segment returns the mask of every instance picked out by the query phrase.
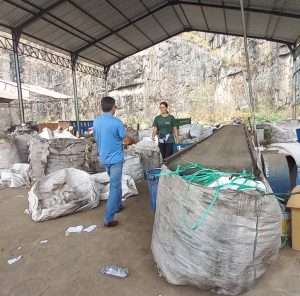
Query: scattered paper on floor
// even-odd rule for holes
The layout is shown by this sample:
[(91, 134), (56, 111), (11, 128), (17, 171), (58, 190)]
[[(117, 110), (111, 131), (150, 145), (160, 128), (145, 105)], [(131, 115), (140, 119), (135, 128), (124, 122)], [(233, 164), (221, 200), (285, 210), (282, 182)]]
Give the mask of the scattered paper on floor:
[(8, 260), (8, 264), (11, 265), (19, 261), (22, 257), (22, 255), (21, 255), (17, 257), (14, 257)]

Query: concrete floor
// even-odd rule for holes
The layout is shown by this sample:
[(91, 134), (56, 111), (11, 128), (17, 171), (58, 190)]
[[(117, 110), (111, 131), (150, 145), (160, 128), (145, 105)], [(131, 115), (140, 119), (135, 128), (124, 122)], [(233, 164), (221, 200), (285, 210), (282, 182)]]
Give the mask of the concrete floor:
[[(0, 296), (97, 296), (175, 296), (179, 295), (192, 296), (209, 296), (214, 295), (192, 287), (174, 286), (167, 283), (164, 279), (159, 277), (151, 253), (150, 246), (153, 218), (149, 206), (146, 185), (139, 185), (140, 198), (133, 198), (126, 202), (126, 210), (119, 215), (120, 226), (113, 229), (105, 229), (101, 226), (102, 222), (103, 206), (93, 210), (41, 223), (35, 223), (23, 212), (27, 205), (27, 191), (23, 189), (10, 189), (0, 190), (0, 255)], [(277, 262), (273, 265), (253, 290), (248, 292), (244, 296), (300, 296), (300, 254), (289, 249), (282, 250)], [(114, 263), (128, 267), (131, 275), (125, 280), (110, 278), (97, 273), (98, 268), (108, 263)], [(64, 232), (67, 227), (81, 224), (86, 226), (94, 224), (100, 225), (95, 232), (89, 233), (74, 234), (66, 237)], [(20, 261), (12, 265), (7, 264), (9, 256), (23, 255)], [(40, 240), (50, 240), (46, 245), (40, 245)]]

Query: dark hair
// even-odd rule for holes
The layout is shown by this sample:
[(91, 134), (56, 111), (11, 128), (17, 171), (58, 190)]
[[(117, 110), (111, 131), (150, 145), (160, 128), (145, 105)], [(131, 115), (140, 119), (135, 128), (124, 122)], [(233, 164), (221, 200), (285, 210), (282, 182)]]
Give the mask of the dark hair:
[(115, 99), (111, 97), (107, 96), (105, 97), (103, 97), (101, 101), (101, 105), (103, 113), (104, 112), (110, 112), (113, 108), (115, 105)]
[(164, 105), (167, 109), (168, 107), (168, 103), (164, 101), (159, 103), (161, 104), (159, 105)]

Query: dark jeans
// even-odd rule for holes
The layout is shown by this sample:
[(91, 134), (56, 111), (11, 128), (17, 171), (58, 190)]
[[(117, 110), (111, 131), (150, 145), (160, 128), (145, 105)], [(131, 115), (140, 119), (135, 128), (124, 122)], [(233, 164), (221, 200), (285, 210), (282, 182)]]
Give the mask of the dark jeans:
[(173, 153), (173, 143), (159, 143), (159, 148), (162, 155), (163, 159), (165, 159), (172, 155)]

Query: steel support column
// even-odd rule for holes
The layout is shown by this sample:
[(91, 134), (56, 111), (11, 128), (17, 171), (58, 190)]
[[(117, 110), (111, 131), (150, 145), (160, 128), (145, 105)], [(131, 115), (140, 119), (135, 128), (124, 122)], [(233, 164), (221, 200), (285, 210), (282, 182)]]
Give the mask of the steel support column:
[(76, 70), (76, 66), (78, 58), (78, 55), (71, 55), (71, 62), (72, 76), (73, 86), (74, 104), (75, 114), (77, 126), (77, 131), (76, 135), (79, 136), (80, 136), (80, 132), (79, 123), (80, 120), (79, 115), (79, 106), (77, 88), (77, 83)]
[(292, 119), (296, 119), (297, 117), (297, 92), (296, 85), (297, 71), (296, 66), (297, 68), (296, 61), (296, 55), (295, 50), (292, 51), (293, 65), (293, 77), (292, 81), (293, 89), (293, 106), (292, 115)]
[(21, 124), (25, 124), (25, 119), (24, 108), (22, 90), (21, 79), (20, 68), (18, 51), (18, 47), (20, 38), (20, 32), (13, 31), (12, 33), (13, 49), (14, 57), (14, 61), (16, 77), (17, 86), (18, 96), (19, 109), (20, 117), (20, 122)]
[(105, 66), (104, 69), (104, 75), (105, 91), (105, 96), (109, 95), (108, 94), (108, 87), (107, 83), (109, 71), (110, 70), (110, 66)]
[(299, 80), (300, 74), (300, 45), (296, 46), (298, 47), (289, 47), (293, 60), (293, 81), (292, 79), (293, 87), (293, 104), (292, 117), (293, 119), (297, 119), (297, 105), (299, 104), (300, 88), (300, 84), (299, 86), (300, 78)]
[(252, 78), (250, 66), (248, 48), (247, 32), (246, 25), (245, 16), (244, 5), (243, 1), (245, 0), (240, 0), (242, 22), (244, 39), (244, 46), (246, 62), (247, 70), (247, 74), (248, 82), (247, 80), (248, 86), (249, 96), (251, 112), (251, 124), (253, 129), (255, 129), (255, 121), (256, 103), (253, 94), (252, 82)]

